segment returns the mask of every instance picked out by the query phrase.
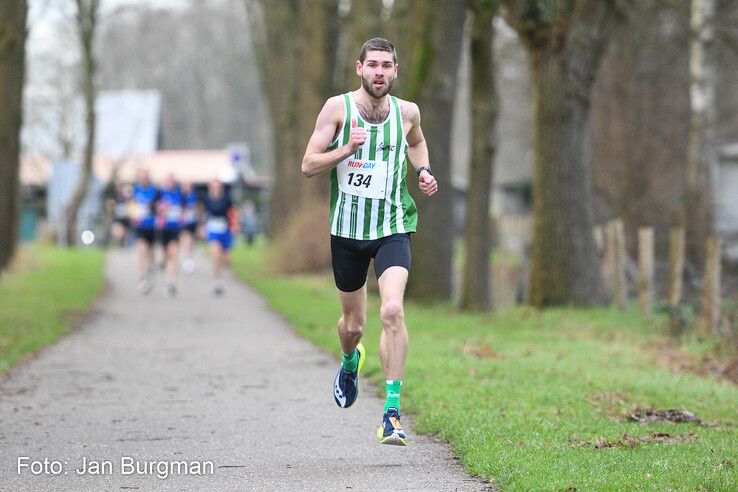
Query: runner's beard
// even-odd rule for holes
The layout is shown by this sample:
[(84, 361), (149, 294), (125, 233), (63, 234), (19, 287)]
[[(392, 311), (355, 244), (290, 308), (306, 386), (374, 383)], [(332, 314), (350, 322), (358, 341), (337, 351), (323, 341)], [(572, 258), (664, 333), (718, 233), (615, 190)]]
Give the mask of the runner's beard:
[(384, 85), (380, 88), (375, 88), (373, 85), (373, 81), (370, 81), (363, 77), (361, 77), (362, 81), (362, 85), (365, 90), (373, 97), (377, 99), (381, 98), (389, 93), (393, 85), (394, 77), (389, 77), (384, 80)]

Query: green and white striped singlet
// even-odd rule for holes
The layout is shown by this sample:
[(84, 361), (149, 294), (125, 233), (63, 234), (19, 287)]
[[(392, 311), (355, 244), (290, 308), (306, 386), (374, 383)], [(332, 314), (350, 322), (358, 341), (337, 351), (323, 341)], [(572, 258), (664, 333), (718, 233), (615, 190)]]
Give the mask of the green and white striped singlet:
[[(356, 120), (358, 125), (367, 129), (367, 140), (361, 148), (331, 171), (330, 231), (332, 235), (351, 239), (371, 240), (397, 233), (415, 232), (417, 224), (417, 211), (415, 203), (407, 190), (406, 182), (407, 162), (406, 155), (408, 146), (404, 134), (399, 103), (395, 97), (389, 95), (390, 111), (386, 120), (379, 124), (370, 124), (363, 120), (350, 92), (343, 96), (345, 111), (343, 126), (336, 139), (327, 150), (331, 150), (349, 143), (352, 120)], [(384, 198), (372, 198), (347, 192), (358, 188), (357, 194), (370, 187), (357, 186), (353, 188), (349, 185), (358, 185), (367, 180), (361, 169), (362, 165), (378, 169), (383, 176), (385, 171), (378, 166), (386, 166), (386, 183), (380, 183)], [(376, 178), (371, 187), (376, 188), (378, 184)]]

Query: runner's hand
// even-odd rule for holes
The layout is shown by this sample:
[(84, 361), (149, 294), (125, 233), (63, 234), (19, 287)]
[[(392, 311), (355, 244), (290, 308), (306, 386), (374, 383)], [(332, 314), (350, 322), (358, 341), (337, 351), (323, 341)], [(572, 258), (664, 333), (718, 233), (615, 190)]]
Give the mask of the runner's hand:
[(358, 127), (357, 120), (352, 120), (351, 124), (350, 143), (350, 147), (352, 152), (356, 152), (366, 141), (366, 129), (362, 127)]
[(431, 196), (436, 193), (438, 189), (438, 185), (434, 176), (427, 171), (423, 170), (419, 177), (419, 187), (422, 193), (427, 196)]

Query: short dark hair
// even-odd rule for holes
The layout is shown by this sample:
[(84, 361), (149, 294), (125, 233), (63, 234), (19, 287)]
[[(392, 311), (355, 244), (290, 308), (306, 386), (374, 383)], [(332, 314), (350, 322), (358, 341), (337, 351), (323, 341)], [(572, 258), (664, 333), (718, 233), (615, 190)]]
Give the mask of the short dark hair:
[(393, 57), (393, 63), (397, 64), (397, 57), (394, 45), (386, 39), (382, 38), (373, 38), (366, 41), (363, 45), (360, 52), (359, 59), (360, 63), (364, 63), (367, 51), (382, 51), (391, 53)]

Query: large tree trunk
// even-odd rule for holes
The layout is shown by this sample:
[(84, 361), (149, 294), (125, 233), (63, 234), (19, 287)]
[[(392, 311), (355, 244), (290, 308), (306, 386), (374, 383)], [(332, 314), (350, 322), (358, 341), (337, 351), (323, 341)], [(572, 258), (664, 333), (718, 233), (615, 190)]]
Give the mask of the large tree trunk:
[(460, 308), (470, 310), (486, 310), (490, 308), (490, 286), (491, 280), (490, 257), (492, 238), (489, 209), (490, 205), (490, 191), (493, 179), (493, 168), (496, 140), (494, 133), (498, 104), (494, 79), (494, 63), (492, 50), (494, 33), (492, 22), (495, 10), (478, 1), (473, 3), (470, 39), (471, 43), (472, 89), (471, 99), (472, 113), (472, 158), (468, 191), (465, 239), (465, 260), (462, 276)]
[(714, 32), (715, 12), (715, 0), (692, 0), (691, 11), (691, 27), (693, 35), (690, 48), (690, 89), (691, 123), (688, 148), (686, 189), (683, 207), (683, 225), (686, 231), (686, 254), (689, 261), (700, 269), (704, 263), (706, 239), (714, 232), (714, 196), (712, 180), (717, 166), (714, 144), (715, 104), (715, 92), (717, 72), (715, 64), (715, 36)]
[(507, 0), (508, 20), (521, 36), (526, 44), (530, 55), (533, 85), (534, 115), (534, 234), (531, 264), (531, 303), (536, 306), (570, 303), (593, 304), (605, 301), (597, 250), (593, 235), (594, 218), (591, 170), (583, 155), (585, 135), (593, 82), (616, 16), (615, 4), (598, 0), (581, 0), (554, 4), (550, 9), (542, 9), (538, 2), (530, 0)]
[(271, 196), (270, 234), (277, 237), (286, 227), (292, 214), (299, 208), (299, 193), (302, 177), (297, 166), (299, 150), (297, 123), (298, 73), (296, 52), (297, 48), (297, 32), (299, 27), (297, 5), (291, 0), (280, 0), (253, 2), (247, 1), (247, 6), (258, 7), (252, 10), (251, 19), (264, 18), (262, 23), (253, 22), (252, 27), (256, 55), (260, 62), (264, 90), (267, 100), (273, 128), (274, 181)]
[(335, 94), (330, 74), (336, 63), (336, 48), (338, 41), (338, 35), (335, 27), (338, 23), (338, 0), (322, 0), (318, 2), (309, 2), (303, 1), (298, 3), (299, 30), (298, 34), (297, 53), (299, 67), (299, 83), (297, 112), (298, 116), (298, 134), (299, 150), (298, 159), (292, 164), (292, 170), (300, 179), (300, 207), (316, 202), (327, 203), (328, 198), (329, 182), (326, 176), (309, 179), (304, 179), (300, 172), (302, 153), (314, 129), (316, 118), (326, 99)]
[(0, 272), (8, 265), (14, 253), (18, 234), (19, 196), (18, 190), (19, 180), (20, 134), (22, 116), (22, 94), (25, 70), (24, 71), (27, 8), (26, 0), (7, 0), (0, 3), (0, 187)]
[(591, 173), (583, 157), (585, 128), (587, 121), (587, 103), (575, 96), (589, 93), (585, 87), (572, 91), (572, 81), (560, 54), (543, 51), (532, 56), (534, 103), (534, 172), (533, 197), (535, 218), (532, 256), (531, 303), (537, 306), (570, 302), (581, 303), (594, 303), (602, 300), (602, 284), (596, 247), (592, 231), (594, 224)]
[(262, 40), (256, 43), (256, 51), (263, 68), (263, 82), (267, 96), (273, 125), (273, 142), (275, 161), (270, 224), (272, 235), (279, 236), (286, 228), (292, 215), (298, 212), (302, 204), (326, 198), (328, 186), (327, 180), (320, 178), (305, 180), (299, 170), (303, 151), (314, 127), (315, 119), (323, 103), (336, 89), (330, 74), (335, 62), (338, 39), (338, 0), (323, 0), (319, 2), (275, 0), (261, 3), (261, 11), (255, 13), (263, 15)]
[(81, 173), (65, 212), (66, 224), (66, 245), (74, 247), (77, 243), (77, 215), (86, 195), (92, 174), (96, 125), (95, 103), (96, 95), (95, 81), (96, 63), (94, 52), (94, 44), (98, 18), (98, 0), (77, 0), (77, 26), (80, 44), (82, 49), (83, 88), (86, 110), (86, 139)]
[[(453, 112), (457, 78), (463, 35), (463, 26), (466, 13), (465, 3), (459, 0), (449, 1), (423, 2), (426, 15), (423, 23), (424, 33), (412, 57), (411, 72), (403, 75), (409, 79), (409, 93), (417, 93), (416, 101), (421, 111), (421, 124), (427, 143), (433, 172), (439, 184), (439, 191), (431, 198), (424, 197), (419, 193), (416, 176), (409, 165), (408, 188), (417, 203), (419, 215), (418, 231), (413, 240), (413, 269), (408, 288), (408, 296), (422, 300), (445, 300), (451, 297), (453, 222), (453, 193), (450, 176), (451, 148), (451, 133), (450, 116)], [(414, 16), (417, 23), (420, 16)]]

